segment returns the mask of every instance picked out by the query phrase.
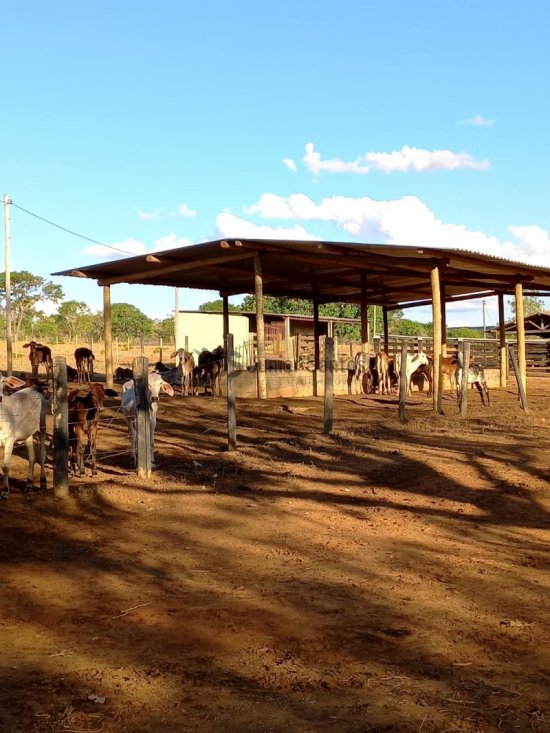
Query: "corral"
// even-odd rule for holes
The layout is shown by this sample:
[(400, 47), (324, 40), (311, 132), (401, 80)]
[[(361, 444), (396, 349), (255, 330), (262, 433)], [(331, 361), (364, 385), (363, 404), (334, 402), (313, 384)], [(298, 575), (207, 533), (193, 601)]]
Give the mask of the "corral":
[(238, 400), (240, 451), (226, 453), (225, 401), (216, 398), (162, 399), (158, 411), (157, 470), (150, 481), (140, 481), (130, 469), (126, 428), (116, 419), (117, 401), (110, 401), (98, 437), (98, 478), (74, 479), (69, 500), (36, 495), (28, 499), (19, 492), (26, 472), (23, 459), (13, 460), (14, 491), (2, 507), (2, 692), (0, 729), (14, 733), (81, 731), (112, 733), (298, 731), (305, 733), (362, 731), (437, 732), (543, 731), (548, 729), (548, 531), (550, 527), (548, 484), (550, 397), (544, 378), (529, 381), (529, 393), (537, 409), (527, 416), (518, 409), (516, 389), (496, 391), (490, 412), (473, 399), (468, 420), (461, 418), (454, 399), (444, 399), (445, 414), (436, 416), (426, 395), (415, 393), (409, 401), (409, 421), (404, 425), (397, 420), (395, 396), (342, 397), (335, 399), (335, 433), (322, 436), (322, 400)]

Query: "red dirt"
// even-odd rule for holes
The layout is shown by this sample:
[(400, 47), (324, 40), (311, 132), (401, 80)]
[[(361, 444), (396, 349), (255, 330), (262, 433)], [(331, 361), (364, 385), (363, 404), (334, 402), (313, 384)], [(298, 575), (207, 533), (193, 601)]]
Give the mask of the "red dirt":
[(435, 416), (425, 395), (412, 397), (406, 425), (398, 423), (395, 399), (378, 397), (336, 398), (334, 435), (322, 436), (322, 399), (238, 401), (239, 452), (225, 453), (224, 399), (178, 397), (160, 402), (156, 451), (158, 467), (149, 483), (128, 470), (127, 438), (119, 418), (99, 430), (99, 477), (72, 480), (70, 499), (21, 494), (27, 464), (21, 457), (13, 460), (12, 494), (0, 507), (2, 568), (0, 609), (2, 693), (0, 730), (15, 733), (125, 732), (132, 733), (213, 732), (302, 733), (368, 731), (430, 732), (549, 731), (548, 573), (550, 380), (537, 379), (528, 385), (532, 412), (523, 414), (512, 391), (493, 391), (493, 408), (483, 410), (473, 392), (468, 419), (459, 417), (454, 400), (445, 399), (445, 416)]

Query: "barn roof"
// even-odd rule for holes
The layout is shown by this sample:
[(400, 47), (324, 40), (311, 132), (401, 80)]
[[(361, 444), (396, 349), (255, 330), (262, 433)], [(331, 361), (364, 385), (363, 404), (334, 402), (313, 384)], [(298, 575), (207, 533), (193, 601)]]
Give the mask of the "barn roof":
[(360, 302), (362, 273), (366, 278), (367, 299), (370, 304), (398, 308), (431, 303), (430, 269), (436, 264), (440, 267), (441, 280), (447, 302), (502, 293), (512, 294), (516, 282), (521, 281), (525, 292), (550, 293), (550, 271), (544, 268), (457, 249), (397, 245), (349, 243), (310, 240), (224, 239), (133, 257), (129, 257), (58, 272), (52, 274), (94, 279), (101, 285), (132, 283), (215, 290), (224, 295), (236, 295), (254, 292), (254, 254), (261, 254), (264, 294), (269, 295), (316, 299), (320, 302)]

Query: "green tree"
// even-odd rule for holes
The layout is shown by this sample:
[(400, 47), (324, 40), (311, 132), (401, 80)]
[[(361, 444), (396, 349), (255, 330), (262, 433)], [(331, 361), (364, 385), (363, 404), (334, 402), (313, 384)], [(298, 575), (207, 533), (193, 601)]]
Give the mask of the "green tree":
[[(43, 312), (41, 305), (45, 302), (59, 303), (63, 297), (63, 290), (60, 286), (39, 276), (34, 275), (27, 271), (13, 271), (11, 275), (11, 316), (14, 338), (18, 341), (19, 333), (26, 320), (39, 317)], [(5, 273), (0, 273), (0, 311), (5, 319), (6, 299), (6, 290)]]
[[(198, 310), (202, 312), (206, 312), (210, 311), (221, 312), (223, 311), (223, 299), (216, 299), (218, 300), (208, 301), (198, 306)], [(241, 311), (241, 307), (235, 305), (231, 303), (228, 303), (228, 310), (233, 312), (237, 311)]]
[(170, 343), (174, 342), (174, 331), (175, 327), (174, 318), (172, 316), (162, 319), (156, 319), (153, 323), (153, 334), (158, 337), (163, 339), (164, 342)]
[(112, 335), (119, 338), (126, 338), (138, 336), (150, 336), (153, 332), (153, 321), (136, 307), (127, 303), (118, 303), (112, 305), (111, 309), (112, 319)]
[[(540, 312), (545, 310), (543, 300), (539, 298), (531, 296), (523, 296), (523, 303), (524, 317), (526, 317)], [(514, 319), (516, 315), (516, 301), (514, 297), (509, 303), (512, 316)]]
[(86, 303), (73, 300), (63, 302), (59, 307), (57, 315), (57, 320), (59, 332), (66, 339), (71, 340), (75, 339), (78, 335), (83, 336), (89, 333), (92, 314)]

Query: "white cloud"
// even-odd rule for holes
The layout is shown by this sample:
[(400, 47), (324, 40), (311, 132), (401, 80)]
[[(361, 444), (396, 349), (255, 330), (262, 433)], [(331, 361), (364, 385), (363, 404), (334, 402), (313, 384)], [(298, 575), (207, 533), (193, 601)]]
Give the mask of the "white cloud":
[(172, 249), (189, 246), (192, 242), (186, 238), (178, 238), (175, 233), (171, 233), (156, 240), (154, 249), (155, 251)]
[(194, 217), (198, 214), (195, 210), (191, 209), (185, 203), (177, 206), (177, 211), (180, 216), (187, 217)]
[(296, 164), (293, 159), (288, 158), (284, 158), (282, 161), (285, 166), (290, 170), (294, 172), (297, 172), (297, 168)]
[[(414, 195), (388, 201), (377, 201), (368, 197), (354, 198), (339, 196), (324, 198), (318, 204), (303, 194), (294, 194), (287, 197), (281, 197), (271, 193), (264, 193), (256, 203), (243, 209), (245, 215), (256, 215), (263, 219), (280, 219), (284, 220), (331, 223), (346, 234), (347, 240), (351, 236), (358, 241), (431, 247), (455, 248), (524, 262), (535, 265), (550, 267), (550, 241), (548, 232), (537, 226), (509, 226), (511, 239), (502, 241), (481, 231), (468, 229), (465, 225), (442, 222), (427, 205)], [(239, 236), (239, 232), (235, 232), (224, 236)], [(296, 231), (296, 223), (293, 228), (284, 231)]]
[(157, 221), (168, 218), (179, 217), (195, 217), (198, 213), (189, 207), (185, 202), (176, 206), (175, 210), (158, 209), (150, 211), (143, 211), (139, 209), (137, 211), (137, 215), (140, 220), (149, 221)]
[(488, 127), (493, 126), (494, 122), (495, 121), (489, 118), (485, 118), (477, 113), (473, 118), (465, 120), (463, 124), (472, 126), (481, 127)]
[(485, 170), (489, 169), (489, 160), (478, 161), (468, 154), (463, 152), (455, 153), (448, 150), (428, 150), (404, 146), (401, 150), (388, 153), (382, 152), (368, 152), (352, 161), (343, 161), (337, 158), (326, 160), (322, 160), (320, 153), (315, 150), (313, 143), (308, 143), (303, 161), (308, 169), (315, 175), (319, 175), (323, 171), (331, 173), (342, 173), (367, 174), (372, 170), (382, 171), (386, 173), (415, 171), (416, 172), (428, 172), (436, 170), (449, 170), (464, 169)]
[(137, 215), (140, 220), (149, 221), (153, 221), (158, 220), (161, 215), (161, 212), (157, 210), (157, 211), (146, 212), (138, 209), (137, 211)]
[(239, 217), (229, 212), (222, 212), (217, 216), (216, 223), (216, 237), (220, 238), (227, 237), (236, 238), (240, 237), (244, 238), (277, 239), (303, 239), (314, 240), (319, 238), (314, 235), (310, 234), (300, 225), (295, 225), (291, 227), (275, 227), (264, 225), (259, 225)]

